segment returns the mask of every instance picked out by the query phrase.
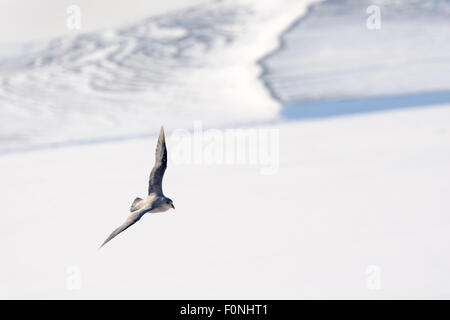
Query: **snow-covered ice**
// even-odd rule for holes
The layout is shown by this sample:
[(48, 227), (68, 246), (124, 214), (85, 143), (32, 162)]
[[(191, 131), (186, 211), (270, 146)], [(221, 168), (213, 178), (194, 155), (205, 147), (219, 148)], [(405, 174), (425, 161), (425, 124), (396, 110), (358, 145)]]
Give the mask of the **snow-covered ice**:
[[(450, 194), (450, 105), (447, 100), (448, 54), (443, 45), (449, 34), (445, 18), (449, 12), (446, 1), (374, 1), (382, 7), (382, 29), (365, 37), (366, 1), (327, 1), (314, 6), (305, 17), (309, 5), (320, 2), (291, 0), (275, 1), (229, 0), (213, 1), (171, 13), (158, 15), (121, 27), (58, 38), (0, 60), (0, 195), (3, 229), (0, 235), (0, 298), (232, 298), (236, 299), (351, 298), (449, 298)], [(192, 128), (194, 120), (200, 120), (205, 129), (254, 128), (279, 131), (279, 172), (261, 176), (259, 165), (217, 165), (175, 164), (173, 129)], [(162, 123), (166, 126), (169, 162), (164, 181), (164, 192), (173, 200), (177, 210), (146, 217), (102, 250), (97, 249), (104, 239), (127, 215), (132, 199), (145, 194), (148, 174), (153, 164), (156, 133)], [(351, 103), (318, 100), (316, 104), (304, 104), (306, 100), (346, 98)], [(281, 103), (288, 103), (299, 111), (286, 113)], [(420, 26), (413, 33), (407, 24), (409, 20)], [(317, 116), (306, 118), (304, 109), (310, 108)], [(280, 43), (279, 35), (285, 29), (289, 29)]]
[[(132, 199), (145, 193), (148, 173), (153, 160), (155, 139), (145, 139), (16, 154), (0, 157), (3, 229), (1, 239), (2, 260), (0, 278), (2, 297), (56, 298), (437, 298), (449, 296), (449, 269), (450, 187), (450, 105), (437, 107), (298, 123), (290, 123), (273, 126), (280, 131), (280, 171), (277, 175), (263, 176), (255, 167), (176, 165), (170, 162), (170, 150), (175, 144), (168, 138), (169, 162), (164, 183), (165, 193), (174, 200), (176, 210), (166, 214), (146, 216), (127, 233), (117, 237), (108, 247), (98, 250), (100, 244), (113, 228), (126, 217)], [(381, 290), (368, 290), (366, 270), (373, 264), (381, 269)], [(80, 290), (67, 290), (66, 283), (71, 276), (67, 268), (77, 266), (81, 274)], [(224, 194), (232, 197), (233, 201), (224, 200)]]
[[(264, 79), (276, 96), (286, 103), (322, 99), (336, 99), (429, 92), (450, 91), (450, 23), (450, 3), (445, 0), (337, 0), (322, 2), (314, 6), (309, 14), (283, 36), (283, 50), (265, 59), (264, 64), (266, 68)], [(368, 12), (367, 8), (376, 4), (380, 9), (380, 30), (367, 29)]]
[(21, 58), (4, 61), (0, 66), (0, 151), (7, 151), (62, 142), (146, 134), (156, 132), (161, 123), (165, 123), (169, 129), (190, 126), (194, 120), (200, 120), (210, 126), (215, 126), (266, 120), (275, 118), (280, 109), (280, 104), (272, 99), (259, 78), (262, 69), (256, 61), (278, 45), (278, 36), (291, 23), (305, 12), (308, 4), (316, 1), (285, 0), (276, 2), (270, 1), (231, 0), (227, 1), (213, 1), (171, 13), (152, 17), (120, 28), (55, 39), (37, 46)]

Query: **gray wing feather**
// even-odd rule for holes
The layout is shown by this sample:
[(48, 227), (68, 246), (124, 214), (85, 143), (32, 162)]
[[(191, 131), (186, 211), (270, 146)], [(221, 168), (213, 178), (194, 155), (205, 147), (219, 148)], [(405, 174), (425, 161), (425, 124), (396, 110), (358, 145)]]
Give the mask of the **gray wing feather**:
[(138, 221), (139, 221), (143, 214), (142, 212), (136, 212), (129, 216), (125, 222), (120, 226), (113, 231), (110, 235), (103, 243), (100, 247), (100, 248), (104, 246), (104, 245), (115, 237), (122, 232)]
[(160, 195), (162, 195), (162, 184), (163, 176), (165, 172), (167, 165), (167, 151), (165, 141), (164, 129), (161, 127), (160, 133), (157, 144), (155, 155), (155, 163), (153, 168), (150, 174), (149, 183), (148, 194), (153, 193)]

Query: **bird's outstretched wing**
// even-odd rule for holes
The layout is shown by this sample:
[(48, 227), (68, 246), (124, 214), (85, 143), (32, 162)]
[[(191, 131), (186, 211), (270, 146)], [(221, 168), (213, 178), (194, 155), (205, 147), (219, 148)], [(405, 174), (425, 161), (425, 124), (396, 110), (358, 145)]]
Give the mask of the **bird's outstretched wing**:
[(164, 129), (161, 127), (156, 149), (155, 156), (155, 163), (150, 175), (149, 179), (149, 183), (148, 194), (153, 193), (160, 195), (162, 195), (162, 184), (163, 176), (167, 166), (167, 151), (165, 141)]
[(132, 214), (131, 214), (124, 223), (113, 231), (110, 235), (103, 243), (100, 247), (100, 248), (104, 246), (104, 245), (115, 237), (120, 233), (122, 232), (138, 221), (139, 221), (143, 214), (142, 212), (136, 212)]

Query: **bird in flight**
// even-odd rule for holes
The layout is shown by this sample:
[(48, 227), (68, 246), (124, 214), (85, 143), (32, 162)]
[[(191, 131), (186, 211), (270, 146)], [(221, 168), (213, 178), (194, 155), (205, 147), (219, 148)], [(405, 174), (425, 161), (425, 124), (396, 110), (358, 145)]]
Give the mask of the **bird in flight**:
[(121, 226), (114, 230), (101, 246), (102, 247), (108, 242), (135, 223), (146, 213), (150, 213), (165, 212), (171, 208), (175, 209), (172, 200), (164, 195), (162, 189), (162, 184), (163, 176), (167, 166), (167, 151), (165, 141), (164, 129), (161, 127), (156, 149), (155, 163), (150, 175), (149, 179), (148, 196), (144, 199), (137, 197), (133, 202), (130, 209), (131, 214)]

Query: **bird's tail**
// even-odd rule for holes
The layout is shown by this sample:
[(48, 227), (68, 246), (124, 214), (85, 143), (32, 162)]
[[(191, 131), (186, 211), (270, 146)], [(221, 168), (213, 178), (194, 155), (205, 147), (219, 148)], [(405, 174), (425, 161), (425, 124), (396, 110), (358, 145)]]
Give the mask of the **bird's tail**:
[(142, 200), (141, 198), (137, 197), (133, 202), (130, 209), (131, 212), (135, 211), (139, 209), (139, 204)]

